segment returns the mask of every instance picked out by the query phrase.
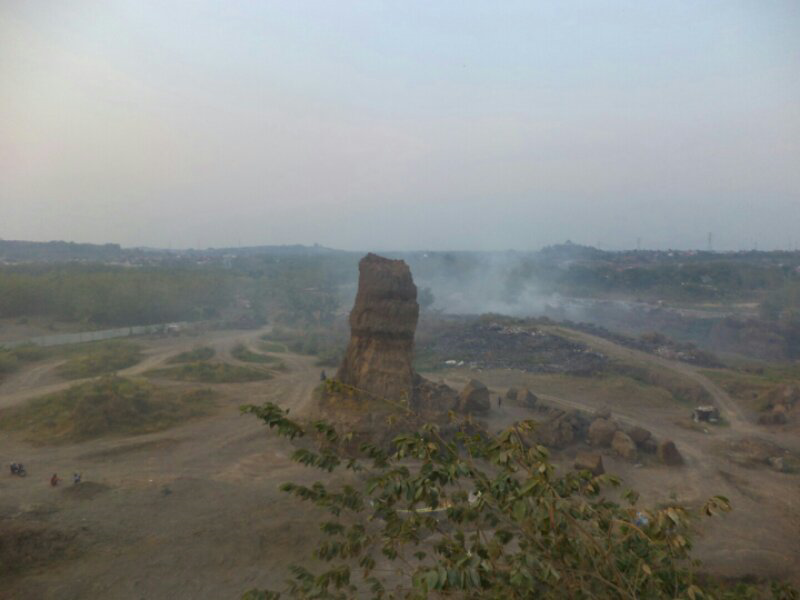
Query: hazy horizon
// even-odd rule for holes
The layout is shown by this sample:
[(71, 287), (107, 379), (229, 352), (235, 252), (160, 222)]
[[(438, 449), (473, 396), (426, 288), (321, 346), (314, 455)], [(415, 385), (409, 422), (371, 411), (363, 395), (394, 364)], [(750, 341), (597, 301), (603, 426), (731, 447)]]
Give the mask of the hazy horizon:
[(800, 239), (800, 4), (789, 2), (556, 3), (418, 2), (169, 2), (111, 0), (101, 3), (9, 0), (0, 5), (0, 239), (59, 240), (168, 248), (195, 248), (317, 243), (347, 250), (531, 250), (567, 240), (603, 248), (704, 249), (711, 231), (714, 250), (797, 249)]

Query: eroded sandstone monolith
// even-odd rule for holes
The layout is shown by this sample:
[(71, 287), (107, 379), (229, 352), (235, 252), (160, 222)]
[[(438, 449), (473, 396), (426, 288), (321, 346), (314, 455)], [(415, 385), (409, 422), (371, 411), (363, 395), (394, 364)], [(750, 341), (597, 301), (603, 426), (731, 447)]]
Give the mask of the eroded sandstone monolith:
[(342, 383), (353, 388), (361, 398), (382, 400), (410, 405), (414, 378), (412, 363), (414, 336), (419, 314), (417, 291), (408, 266), (404, 261), (387, 259), (370, 253), (359, 262), (359, 284), (354, 306), (350, 314), (351, 337), (344, 360), (339, 369), (337, 379)]

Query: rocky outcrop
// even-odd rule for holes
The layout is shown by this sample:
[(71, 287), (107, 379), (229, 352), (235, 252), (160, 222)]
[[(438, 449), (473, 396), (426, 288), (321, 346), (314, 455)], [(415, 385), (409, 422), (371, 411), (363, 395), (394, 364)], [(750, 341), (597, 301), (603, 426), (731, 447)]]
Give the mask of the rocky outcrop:
[(574, 463), (574, 468), (577, 470), (586, 470), (597, 476), (603, 474), (605, 471), (601, 454), (587, 453), (577, 453)]
[(660, 460), (665, 464), (671, 466), (677, 466), (683, 464), (683, 458), (672, 440), (663, 440), (658, 446), (657, 453)]
[(457, 409), (459, 402), (459, 396), (457, 392), (445, 384), (432, 382), (415, 373), (413, 380), (413, 387), (411, 407), (416, 413), (428, 414), (439, 413)]
[(607, 419), (597, 418), (590, 424), (588, 431), (588, 440), (591, 445), (597, 447), (607, 447), (611, 445), (613, 437), (618, 428), (614, 422)]
[(360, 398), (384, 400), (410, 405), (414, 382), (412, 363), (414, 336), (419, 314), (419, 306), (417, 302), (417, 289), (412, 279), (410, 269), (404, 261), (387, 259), (370, 253), (359, 262), (359, 284), (354, 306), (350, 314), (351, 338), (344, 358), (336, 377), (341, 383), (352, 388)]
[(468, 382), (459, 395), (458, 407), (461, 412), (474, 414), (488, 412), (490, 408), (490, 396), (489, 391), (485, 385), (477, 380), (473, 379)]
[(638, 458), (636, 445), (629, 435), (618, 429), (614, 434), (612, 439), (611, 446), (615, 453), (619, 456), (630, 461), (634, 461)]
[(652, 437), (652, 435), (650, 431), (639, 426), (635, 426), (628, 430), (627, 434), (633, 441), (637, 446), (643, 445), (646, 441)]

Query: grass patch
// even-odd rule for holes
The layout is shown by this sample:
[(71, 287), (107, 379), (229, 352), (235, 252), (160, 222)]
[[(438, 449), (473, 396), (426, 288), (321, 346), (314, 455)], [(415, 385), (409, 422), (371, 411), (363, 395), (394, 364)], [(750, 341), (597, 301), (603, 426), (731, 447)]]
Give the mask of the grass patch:
[(214, 391), (203, 389), (180, 392), (160, 390), (148, 382), (110, 375), (92, 381), (72, 386), (66, 390), (34, 399), (20, 406), (4, 410), (0, 414), (0, 428), (9, 431), (25, 431), (32, 442), (47, 443), (79, 442), (108, 435), (124, 435), (139, 434), (162, 430), (180, 423), (190, 418), (209, 414), (214, 408)]
[(252, 367), (241, 366), (224, 363), (194, 362), (178, 366), (148, 371), (146, 375), (154, 377), (162, 377), (182, 381), (191, 381), (209, 383), (233, 383), (257, 381), (269, 379), (273, 377), (268, 371)]
[(140, 346), (131, 342), (114, 340), (95, 344), (86, 353), (73, 356), (57, 369), (58, 374), (67, 379), (87, 378), (110, 373), (132, 366), (140, 362), (142, 357)]
[(265, 364), (266, 363), (273, 363), (279, 360), (275, 357), (260, 353), (255, 352), (246, 347), (244, 344), (237, 344), (231, 351), (231, 355), (238, 360), (245, 362)]
[(287, 352), (287, 348), (284, 344), (269, 340), (266, 335), (261, 337), (262, 340), (259, 344), (259, 349), (260, 349), (266, 352), (284, 353)]
[(323, 366), (334, 367), (339, 365), (343, 357), (347, 341), (347, 333), (326, 329), (316, 329), (304, 330), (275, 327), (272, 332), (261, 336), (262, 341), (279, 343), (290, 351), (299, 354), (317, 356), (316, 366)]
[(169, 364), (173, 364), (189, 362), (204, 361), (211, 359), (215, 356), (215, 351), (212, 347), (205, 346), (201, 347), (198, 347), (191, 350), (180, 353), (169, 358), (166, 362)]

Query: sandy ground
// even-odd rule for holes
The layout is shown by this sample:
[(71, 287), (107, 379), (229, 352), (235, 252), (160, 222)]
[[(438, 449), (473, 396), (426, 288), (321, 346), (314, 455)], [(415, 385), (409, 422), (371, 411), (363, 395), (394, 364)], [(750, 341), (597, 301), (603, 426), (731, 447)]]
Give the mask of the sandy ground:
[[(268, 382), (214, 385), (221, 394), (218, 413), (160, 433), (58, 446), (31, 446), (15, 435), (0, 439), (1, 462), (24, 461), (30, 474), (24, 480), (0, 474), (0, 518), (20, 523), (36, 523), (74, 533), (78, 555), (0, 582), (0, 598), (22, 600), (115, 598), (157, 600), (238, 598), (249, 587), (277, 586), (285, 579), (287, 566), (308, 556), (317, 536), (318, 513), (280, 493), (278, 485), (286, 481), (309, 481), (316, 474), (290, 462), (291, 445), (266, 433), (257, 419), (239, 414), (238, 405), (271, 400), (298, 413), (306, 409), (320, 372), (310, 358), (285, 354), (287, 370)], [(686, 417), (686, 408), (672, 405), (638, 407), (631, 401), (612, 407), (616, 419), (645, 426), (660, 437), (674, 439), (688, 464), (674, 469), (651, 463), (638, 466), (604, 455), (607, 471), (623, 476), (625, 483), (643, 492), (644, 505), (672, 499), (695, 504), (716, 493), (729, 496), (735, 512), (702, 524), (696, 551), (713, 573), (735, 576), (749, 573), (796, 578), (800, 568), (800, 476), (742, 467), (729, 460), (722, 449), (725, 441), (754, 433), (767, 438), (770, 434), (752, 424), (724, 392), (697, 372), (664, 360), (666, 365), (709, 386), (731, 425), (702, 433), (675, 424)], [(201, 338), (170, 338), (146, 341), (146, 360), (122, 374), (134, 375), (161, 364), (170, 356), (198, 345), (213, 345), (224, 358), (236, 342), (255, 338), (260, 332), (213, 332)], [(24, 371), (0, 385), (0, 406), (8, 406), (73, 383), (59, 382), (53, 373), (56, 361)], [(507, 371), (472, 372), (453, 370), (444, 374), (455, 385), (476, 374), (491, 388), (494, 397), (510, 386), (525, 385), (527, 374)], [(490, 419), (494, 427), (533, 416), (527, 409), (494, 405)], [(76, 492), (68, 482), (52, 489), (47, 482), (53, 471), (66, 478), (74, 471), (83, 472), (85, 491)], [(542, 396), (550, 404), (593, 410), (592, 399)], [(565, 464), (583, 445), (578, 444), (555, 459)]]

